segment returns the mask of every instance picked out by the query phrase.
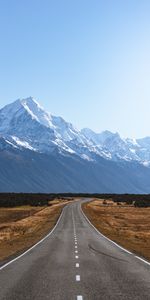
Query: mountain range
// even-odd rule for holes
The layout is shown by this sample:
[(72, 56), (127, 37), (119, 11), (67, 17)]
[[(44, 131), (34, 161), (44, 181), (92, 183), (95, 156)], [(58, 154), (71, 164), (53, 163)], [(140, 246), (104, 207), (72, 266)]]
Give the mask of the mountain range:
[(118, 133), (113, 133), (107, 130), (100, 133), (97, 133), (88, 128), (80, 130), (76, 129), (71, 123), (65, 121), (62, 117), (54, 116), (45, 111), (34, 98), (30, 97), (25, 99), (19, 99), (1, 109), (0, 114), (0, 192), (69, 192), (126, 193), (150, 193), (150, 137), (139, 139), (122, 138)]

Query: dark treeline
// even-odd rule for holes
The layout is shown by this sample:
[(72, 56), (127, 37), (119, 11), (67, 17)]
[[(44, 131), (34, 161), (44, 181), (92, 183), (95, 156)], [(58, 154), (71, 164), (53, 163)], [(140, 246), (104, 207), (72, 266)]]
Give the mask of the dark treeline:
[(25, 205), (38, 206), (50, 205), (50, 201), (56, 198), (59, 199), (67, 198), (71, 199), (75, 197), (90, 198), (92, 198), (111, 199), (115, 202), (119, 203), (120, 202), (124, 202), (127, 204), (133, 204), (137, 207), (146, 207), (150, 206), (150, 195), (132, 194), (102, 194), (74, 193), (70, 193), (48, 194), (36, 193), (38, 194), (30, 193), (0, 193), (0, 207), (12, 207)]
[(49, 201), (53, 200), (56, 197), (52, 195), (43, 194), (39, 194), (21, 193), (0, 193), (0, 207), (11, 207), (27, 205), (36, 206), (42, 206), (49, 205)]

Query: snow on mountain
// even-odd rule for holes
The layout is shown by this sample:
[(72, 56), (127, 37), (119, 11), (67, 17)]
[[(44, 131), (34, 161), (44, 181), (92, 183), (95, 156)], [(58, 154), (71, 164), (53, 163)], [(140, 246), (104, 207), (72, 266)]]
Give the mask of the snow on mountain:
[(108, 153), (108, 158), (114, 160), (114, 161), (121, 160), (130, 161), (134, 160), (139, 162), (146, 166), (148, 166), (150, 161), (150, 138), (138, 139), (128, 139), (130, 138), (125, 139), (121, 138), (119, 134), (117, 133), (113, 133), (109, 131), (104, 131), (101, 133), (96, 133), (93, 131), (87, 128), (81, 130), (88, 140), (88, 138), (96, 144), (98, 148), (100, 148), (104, 150)]
[(54, 116), (44, 110), (34, 98), (30, 97), (25, 99), (19, 99), (12, 103), (6, 106), (0, 110), (0, 133), (1, 143), (0, 148), (2, 149), (3, 145), (20, 149), (27, 149), (38, 152), (45, 153), (50, 153), (56, 151), (64, 155), (78, 155), (85, 160), (96, 160), (99, 156), (107, 159), (116, 161), (120, 160), (129, 161), (135, 160), (147, 166), (150, 164), (150, 136), (142, 139), (122, 139), (118, 133), (113, 133), (107, 130), (100, 133), (97, 133), (88, 128), (85, 128), (80, 131), (74, 127), (71, 123), (66, 122), (62, 117)]
[[(90, 150), (91, 143), (87, 141), (86, 137), (80, 133), (77, 129), (75, 129), (71, 123), (66, 122), (63, 118), (59, 117), (53, 116), (46, 112), (44, 110), (36, 101), (36, 100), (30, 97), (26, 99), (19, 99), (0, 110), (0, 136), (4, 137), (12, 143), (13, 145), (22, 147), (27, 148), (31, 150), (42, 152), (52, 152), (57, 149), (60, 153), (76, 154), (84, 158), (89, 159), (93, 152), (97, 153), (95, 149)], [(87, 154), (84, 156), (82, 155)]]
[(86, 138), (91, 140), (92, 141), (97, 145), (103, 145), (105, 143), (106, 139), (111, 138), (117, 134), (115, 134), (107, 130), (100, 133), (96, 133), (92, 130), (88, 128), (83, 128), (81, 131), (82, 134), (86, 136)]

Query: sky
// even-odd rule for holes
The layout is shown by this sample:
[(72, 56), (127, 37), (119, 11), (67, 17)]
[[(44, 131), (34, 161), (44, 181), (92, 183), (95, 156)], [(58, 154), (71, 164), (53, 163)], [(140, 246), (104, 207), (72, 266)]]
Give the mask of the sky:
[(124, 137), (138, 137), (150, 136), (150, 0), (144, 0), (17, 0), (0, 0), (0, 107), (14, 101), (19, 98), (25, 98), (32, 95), (45, 109), (53, 114), (62, 116), (65, 120), (70, 121), (78, 128), (88, 127), (97, 132), (108, 130), (119, 133)]

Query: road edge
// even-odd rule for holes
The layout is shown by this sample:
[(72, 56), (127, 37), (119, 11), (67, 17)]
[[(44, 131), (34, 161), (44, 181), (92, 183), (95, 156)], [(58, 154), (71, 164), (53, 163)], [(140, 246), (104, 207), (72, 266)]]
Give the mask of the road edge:
[(1, 266), (0, 267), (0, 271), (7, 267), (8, 266), (22, 257), (28, 253), (36, 247), (47, 239), (54, 231), (58, 225), (64, 213), (64, 210), (67, 205), (65, 205), (62, 210), (60, 215), (55, 225), (49, 233), (35, 244), (21, 254), (17, 256), (13, 259), (12, 259), (6, 263), (5, 263)]
[(117, 247), (124, 251), (125, 252), (131, 255), (132, 255), (139, 260), (150, 266), (150, 262), (141, 257), (136, 255), (128, 250), (121, 246), (117, 243), (110, 239), (99, 231), (91, 222), (88, 218), (83, 211), (82, 206), (81, 208), (81, 204), (80, 203), (80, 208), (81, 212), (87, 221), (94, 229), (99, 235), (103, 237), (107, 240), (113, 244)]

